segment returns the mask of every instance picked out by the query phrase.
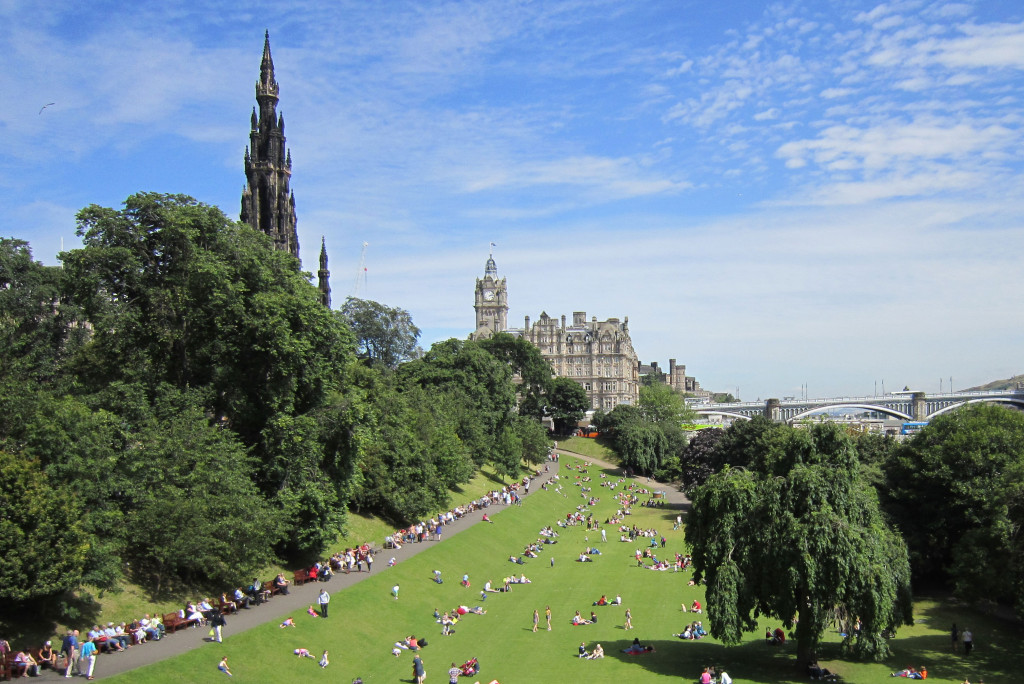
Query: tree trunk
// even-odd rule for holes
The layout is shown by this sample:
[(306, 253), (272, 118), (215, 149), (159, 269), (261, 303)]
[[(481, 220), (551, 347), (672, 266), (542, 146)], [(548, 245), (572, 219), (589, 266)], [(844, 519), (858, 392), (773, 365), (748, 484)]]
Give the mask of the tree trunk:
[(817, 639), (813, 631), (814, 620), (811, 609), (805, 597), (798, 614), (798, 620), (795, 630), (797, 645), (797, 668), (803, 673), (808, 663), (816, 660), (816, 649)]

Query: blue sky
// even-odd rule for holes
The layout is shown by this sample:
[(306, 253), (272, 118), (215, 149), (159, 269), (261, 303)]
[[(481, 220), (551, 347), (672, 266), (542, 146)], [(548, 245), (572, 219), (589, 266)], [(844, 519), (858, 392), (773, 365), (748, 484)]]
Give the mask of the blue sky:
[(870, 395), (879, 389), (962, 387), (1023, 372), (1024, 122), (1024, 5), (1018, 2), (690, 2), (576, 1), (193, 3), (50, 2), (0, 1), (0, 89), (0, 234), (29, 240), (38, 260), (53, 264), (61, 245), (74, 247), (74, 213), (90, 203), (116, 207), (133, 191), (185, 192), (236, 217), (244, 179), (242, 163), (265, 29), (269, 29), (289, 147), (305, 268), (313, 271), (320, 235), (327, 236), (336, 306), (354, 290), (361, 244), (367, 241), (365, 297), (409, 309), (428, 343), (472, 331), (474, 278), (482, 275), (490, 241), (510, 294), (510, 322), (582, 310), (601, 319), (628, 316), (635, 347), (643, 361), (677, 359), (710, 390), (737, 391), (746, 399), (799, 394), (804, 383), (812, 396)]

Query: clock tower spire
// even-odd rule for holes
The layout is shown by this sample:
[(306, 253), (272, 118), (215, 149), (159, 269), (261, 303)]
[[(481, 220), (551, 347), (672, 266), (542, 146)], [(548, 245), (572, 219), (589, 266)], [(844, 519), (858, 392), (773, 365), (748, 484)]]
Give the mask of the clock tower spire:
[(475, 298), (476, 325), (473, 339), (488, 338), (496, 332), (505, 331), (508, 327), (507, 321), (508, 307), (506, 281), (504, 277), (499, 279), (496, 264), (493, 258), (493, 248), (495, 244), (491, 243), (489, 257), (485, 265), (484, 277), (476, 279)]

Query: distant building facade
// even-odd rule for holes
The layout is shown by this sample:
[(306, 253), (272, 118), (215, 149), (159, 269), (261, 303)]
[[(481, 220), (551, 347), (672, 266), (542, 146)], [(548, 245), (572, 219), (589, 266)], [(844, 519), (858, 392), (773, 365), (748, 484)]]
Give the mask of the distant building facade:
[(702, 388), (696, 378), (686, 375), (686, 366), (677, 364), (676, 359), (669, 359), (669, 369), (667, 373), (660, 368), (657, 360), (648, 364), (639, 363), (638, 372), (641, 379), (648, 375), (657, 375), (662, 382), (668, 385), (678, 392), (696, 398), (711, 399), (712, 393)]
[(475, 339), (488, 338), (496, 332), (505, 332), (526, 339), (536, 346), (551, 365), (555, 376), (571, 378), (580, 384), (587, 393), (592, 408), (609, 411), (619, 404), (636, 404), (639, 394), (639, 362), (629, 334), (628, 319), (611, 318), (600, 322), (595, 316), (588, 322), (585, 311), (574, 312), (571, 324), (567, 323), (566, 316), (556, 319), (544, 313), (531, 325), (529, 316), (525, 318), (523, 328), (508, 328), (508, 304), (506, 279), (499, 277), (492, 255), (486, 263), (484, 277), (476, 280), (475, 296), (476, 328), (471, 337)]

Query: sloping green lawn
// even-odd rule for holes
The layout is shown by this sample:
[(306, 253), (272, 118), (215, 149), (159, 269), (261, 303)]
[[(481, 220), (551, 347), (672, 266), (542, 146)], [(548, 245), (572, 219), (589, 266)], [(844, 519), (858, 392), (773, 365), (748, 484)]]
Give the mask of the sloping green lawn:
[(609, 445), (609, 440), (602, 437), (595, 438), (579, 437), (574, 437), (558, 442), (559, 448), (579, 454), (591, 458), (595, 458), (613, 464), (618, 463), (618, 457), (616, 453)]
[[(411, 681), (412, 654), (390, 655), (394, 642), (412, 633), (430, 642), (421, 652), (430, 682), (444, 683), (450, 663), (478, 657), (483, 668), (478, 677), (463, 682), (499, 680), (503, 684), (583, 681), (597, 683), (695, 681), (704, 665), (725, 666), (737, 682), (783, 683), (807, 681), (795, 666), (792, 646), (766, 647), (761, 637), (767, 622), (743, 645), (727, 648), (710, 638), (686, 643), (670, 636), (696, 615), (680, 612), (680, 604), (704, 599), (702, 589), (687, 585), (689, 573), (659, 572), (637, 568), (633, 554), (638, 545), (619, 542), (615, 525), (608, 528), (608, 543), (581, 527), (559, 529), (559, 544), (545, 546), (540, 558), (518, 565), (507, 561), (510, 554), (519, 555), (544, 525), (551, 525), (584, 502), (568, 468), (576, 459), (562, 458), (564, 494), (537, 489), (520, 508), (503, 509), (492, 516), (494, 524), (481, 524), (333, 596), (329, 620), (295, 614), (296, 629), (280, 629), (275, 622), (237, 635), (228, 631), (224, 645), (208, 644), (185, 655), (116, 677), (110, 681), (144, 681), (148, 684), (223, 681), (216, 667), (221, 655), (228, 655), (236, 680), (265, 683), (302, 681), (349, 682), (358, 675), (366, 682)], [(838, 662), (838, 635), (830, 635), (821, 663), (851, 682), (891, 681), (889, 672), (905, 665), (928, 665), (930, 681), (956, 683), (982, 676), (987, 684), (1022, 681), (1015, 668), (1022, 659), (1021, 631), (938, 601), (920, 601), (918, 626), (902, 629), (894, 643), (898, 655), (886, 664)], [(683, 550), (683, 532), (671, 530), (676, 510), (635, 508), (627, 523), (656, 528), (669, 541), (658, 557)], [(972, 626), (978, 646), (968, 669), (962, 656), (951, 655), (946, 631), (952, 621)], [(461, 605), (485, 607), (487, 614), (465, 616), (447, 638), (431, 614)], [(533, 582), (480, 601), (480, 591), (488, 578), (496, 583), (511, 573), (524, 572)], [(603, 522), (618, 506), (608, 490), (599, 486), (599, 470), (591, 467), (593, 494), (601, 498), (593, 513)], [(329, 648), (332, 665), (322, 671), (314, 660), (296, 658), (291, 652), (301, 646), (317, 655)], [(604, 660), (581, 660), (575, 656), (581, 640), (591, 649), (599, 641), (607, 652)], [(657, 649), (653, 654), (632, 657), (621, 652), (635, 637)], [(599, 617), (597, 624), (573, 628), (569, 620), (577, 609), (586, 617), (593, 609)], [(591, 564), (574, 561), (587, 545), (598, 545), (603, 552)], [(602, 593), (611, 598), (618, 592), (623, 596), (624, 606), (591, 607)], [(552, 607), (554, 629), (549, 633), (542, 624), (545, 605)], [(634, 630), (622, 629), (625, 607), (632, 609)], [(533, 609), (541, 611), (541, 630), (532, 633)], [(446, 581), (439, 586), (432, 581), (432, 570), (440, 569)], [(400, 600), (393, 600), (389, 591), (394, 583), (401, 585)], [(460, 587), (459, 577), (469, 573), (472, 587)]]

